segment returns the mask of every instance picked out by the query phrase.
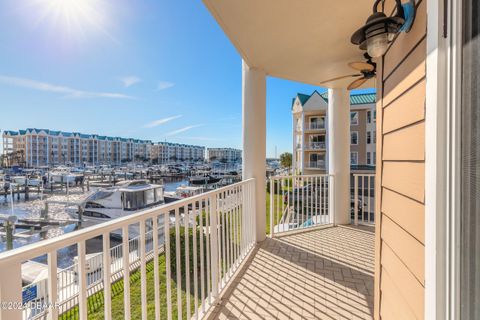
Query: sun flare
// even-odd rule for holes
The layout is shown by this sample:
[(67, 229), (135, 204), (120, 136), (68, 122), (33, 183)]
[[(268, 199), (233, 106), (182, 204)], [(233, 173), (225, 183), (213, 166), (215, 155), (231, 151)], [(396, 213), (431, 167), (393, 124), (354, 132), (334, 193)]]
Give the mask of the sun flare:
[(55, 32), (62, 33), (69, 36), (87, 35), (90, 31), (100, 32), (113, 39), (108, 31), (109, 19), (109, 11), (104, 0), (32, 0), (36, 11), (38, 14), (38, 25), (47, 25), (52, 28)]

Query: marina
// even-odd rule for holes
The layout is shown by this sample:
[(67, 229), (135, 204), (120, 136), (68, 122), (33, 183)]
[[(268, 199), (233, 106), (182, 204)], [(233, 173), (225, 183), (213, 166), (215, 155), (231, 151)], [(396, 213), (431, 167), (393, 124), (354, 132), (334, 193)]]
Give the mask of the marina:
[[(204, 192), (240, 181), (241, 173), (239, 164), (229, 165), (184, 165), (175, 163), (169, 165), (109, 167), (105, 166), (80, 168), (76, 167), (59, 166), (52, 168), (36, 168), (30, 169), (14, 168), (1, 170), (0, 182), (0, 252), (17, 248), (33, 243), (53, 238), (144, 210), (198, 195)], [(78, 305), (78, 254), (76, 246), (69, 246), (57, 251), (59, 312), (65, 312)], [(110, 265), (111, 283), (123, 278), (124, 263), (129, 263), (128, 269), (132, 272), (140, 266), (139, 237), (140, 231), (136, 225), (129, 226), (129, 260), (123, 259), (122, 238), (122, 230), (110, 232)], [(48, 278), (47, 256), (40, 256), (22, 263), (23, 302), (39, 302), (46, 301), (48, 292), (47, 287)], [(88, 295), (92, 295), (103, 289), (103, 244), (101, 238), (94, 238), (86, 241), (86, 255)], [(185, 208), (179, 208), (180, 225), (193, 223), (185, 218), (186, 213), (193, 218), (199, 214), (199, 207), (190, 205)], [(45, 308), (40, 305), (24, 309), (24, 319), (32, 319), (41, 318), (45, 313)], [(145, 244), (147, 262), (153, 257), (152, 225), (147, 225)], [(164, 245), (164, 222), (163, 217), (157, 221), (157, 244)], [(169, 225), (175, 225), (176, 215), (170, 215)]]
[[(171, 202), (239, 181), (240, 177), (239, 171), (232, 169), (239, 166), (224, 166), (223, 170), (202, 165), (197, 167), (173, 164), (168, 166), (134, 167), (100, 167), (70, 168), (66, 167), (30, 169), (25, 172), (17, 169), (15, 175), (4, 170), (0, 178), (0, 215), (7, 217), (15, 216), (15, 223), (10, 225), (3, 223), (0, 229), (0, 252), (8, 249), (17, 248), (27, 244), (90, 226), (108, 220), (100, 216), (119, 217), (119, 212), (130, 213), (153, 206)], [(103, 205), (87, 200), (106, 192), (112, 192), (112, 188), (119, 191), (116, 205), (110, 209), (105, 209)], [(142, 194), (136, 198), (132, 192), (120, 203), (120, 192), (135, 191), (135, 185), (154, 186), (162, 192), (151, 189), (145, 190), (141, 189)], [(105, 210), (110, 210), (108, 215)], [(10, 238), (7, 233), (12, 233)]]

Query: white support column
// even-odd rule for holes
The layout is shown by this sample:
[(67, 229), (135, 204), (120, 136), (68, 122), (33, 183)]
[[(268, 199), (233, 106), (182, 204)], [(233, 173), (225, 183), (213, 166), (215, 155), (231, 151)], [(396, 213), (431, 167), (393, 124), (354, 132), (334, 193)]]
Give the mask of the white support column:
[(265, 228), (266, 226), (266, 80), (265, 71), (250, 68), (243, 60), (242, 84), (243, 96), (242, 94), (243, 134), (243, 179), (256, 178), (256, 188), (255, 192), (256, 196), (255, 210), (256, 222), (256, 238), (258, 242), (263, 241), (266, 236)]
[(350, 118), (350, 110), (349, 91), (343, 88), (339, 89), (328, 89), (328, 132), (329, 136), (328, 143), (328, 170), (329, 174), (334, 176), (334, 180), (333, 187), (331, 186), (330, 198), (333, 202), (333, 206), (329, 205), (330, 214), (335, 224), (345, 224), (349, 223), (350, 202)]

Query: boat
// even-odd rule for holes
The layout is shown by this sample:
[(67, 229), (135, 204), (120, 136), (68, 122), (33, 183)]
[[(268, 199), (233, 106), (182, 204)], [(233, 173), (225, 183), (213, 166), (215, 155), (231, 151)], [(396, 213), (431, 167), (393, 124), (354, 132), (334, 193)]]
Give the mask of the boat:
[[(163, 204), (164, 202), (163, 186), (149, 183), (145, 180), (131, 180), (127, 181), (123, 181), (112, 187), (102, 188), (96, 191), (84, 199), (81, 206), (83, 211), (82, 226), (89, 226), (119, 218), (139, 211), (143, 209)], [(69, 215), (76, 219), (80, 219), (78, 210), (73, 211), (69, 211)]]
[(193, 185), (204, 185), (218, 183), (221, 179), (221, 177), (214, 176), (210, 175), (199, 175), (201, 176), (196, 176), (190, 177), (189, 182)]
[(82, 175), (73, 174), (68, 172), (62, 171), (53, 171), (49, 173), (49, 181), (57, 183), (67, 183), (71, 185), (75, 184), (76, 178)]
[(10, 179), (13, 184), (20, 185), (25, 185), (27, 180), (27, 178), (26, 176), (22, 176), (16, 175), (18, 176), (11, 176), (11, 178)]

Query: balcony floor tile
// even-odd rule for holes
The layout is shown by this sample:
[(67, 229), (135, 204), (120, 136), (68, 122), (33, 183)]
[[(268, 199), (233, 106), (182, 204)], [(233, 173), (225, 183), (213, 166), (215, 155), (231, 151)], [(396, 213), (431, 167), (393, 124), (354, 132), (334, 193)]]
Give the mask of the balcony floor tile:
[(233, 283), (227, 290), (219, 303), (210, 315), (209, 319), (373, 319), (374, 228), (362, 227), (341, 226), (321, 229), (275, 238), (268, 238), (256, 248)]

